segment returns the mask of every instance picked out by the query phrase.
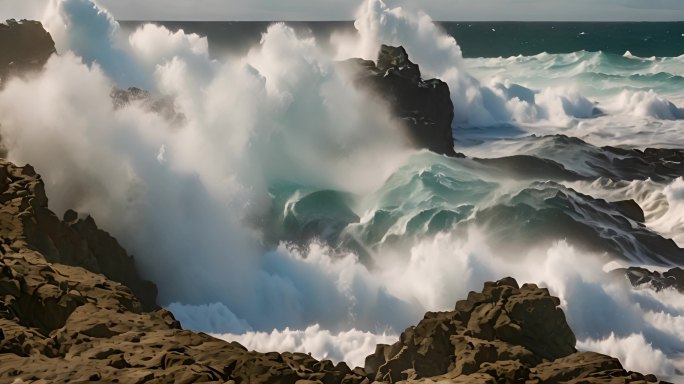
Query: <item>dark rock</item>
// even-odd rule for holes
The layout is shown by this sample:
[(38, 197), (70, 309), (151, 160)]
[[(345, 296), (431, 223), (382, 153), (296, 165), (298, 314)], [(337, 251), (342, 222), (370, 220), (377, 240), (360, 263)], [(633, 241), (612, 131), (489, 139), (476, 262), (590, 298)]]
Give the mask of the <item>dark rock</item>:
[(533, 180), (544, 179), (557, 181), (561, 180), (566, 181), (571, 181), (584, 180), (586, 178), (573, 171), (567, 169), (561, 164), (554, 161), (533, 156), (525, 155), (515, 155), (499, 158), (475, 159), (477, 162), (494, 167), (499, 171), (516, 178)]
[(178, 126), (183, 124), (186, 120), (185, 115), (177, 111), (173, 99), (168, 97), (158, 97), (154, 96), (149, 92), (136, 87), (131, 87), (125, 90), (114, 88), (110, 94), (115, 109), (120, 109), (125, 107), (134, 103), (139, 103), (145, 110), (158, 114), (173, 126)]
[(625, 268), (614, 270), (612, 273), (619, 276), (625, 276), (633, 287), (648, 287), (658, 292), (667, 289), (674, 289), (681, 293), (684, 293), (684, 269), (677, 267), (662, 273), (655, 271), (650, 271), (644, 268), (636, 267)]
[(680, 149), (656, 148), (648, 148), (644, 150), (619, 148), (606, 146), (601, 149), (611, 154), (611, 163), (605, 166), (612, 174), (619, 175), (624, 175), (621, 179), (645, 179), (649, 178), (657, 182), (665, 181), (684, 176), (684, 150)]
[(633, 200), (625, 200), (621, 201), (613, 202), (611, 204), (621, 213), (625, 216), (633, 220), (641, 223), (645, 222), (645, 216), (643, 211), (639, 205)]
[[(665, 264), (674, 265), (680, 264), (684, 257), (684, 251), (672, 240), (654, 232), (642, 224), (631, 221), (612, 203), (579, 193), (558, 183), (549, 181), (532, 183), (529, 187), (519, 192), (509, 200), (477, 211), (470, 222), (499, 234), (491, 240), (491, 245), (513, 252), (518, 251), (522, 252), (528, 248), (527, 239), (534, 238), (537, 244), (548, 244), (565, 238), (583, 251), (598, 253), (606, 252), (617, 258), (629, 259), (637, 255)], [(631, 235), (630, 237), (616, 236), (604, 230), (607, 226)], [(602, 226), (595, 225), (602, 222)]]
[(450, 92), (447, 84), (438, 79), (422, 80), (419, 66), (411, 62), (404, 48), (382, 45), (377, 60), (377, 65), (371, 61), (359, 59), (351, 59), (342, 64), (351, 71), (357, 85), (370, 90), (386, 101), (390, 109), (395, 116), (402, 120), (408, 137), (413, 145), (418, 148), (425, 148), (437, 153), (455, 157), (463, 157), (455, 152), (451, 126), (454, 115)]
[(41, 69), (52, 54), (56, 52), (54, 42), (49, 33), (45, 30), (40, 22), (23, 20), (18, 22), (14, 19), (6, 20), (6, 24), (0, 24), (0, 85), (10, 75), (17, 74), (21, 74), (22, 72)]

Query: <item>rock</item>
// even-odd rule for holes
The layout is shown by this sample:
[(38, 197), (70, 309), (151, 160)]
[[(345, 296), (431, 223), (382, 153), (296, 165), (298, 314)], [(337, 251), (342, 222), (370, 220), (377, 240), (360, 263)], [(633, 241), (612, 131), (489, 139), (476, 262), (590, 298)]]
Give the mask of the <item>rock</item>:
[[(158, 308), (154, 302), (156, 290), (152, 284), (139, 278), (133, 262), (116, 240), (98, 228), (91, 217), (79, 218), (73, 210), (65, 214), (66, 222), (61, 221), (48, 209), (42, 181), (31, 167), (22, 167), (0, 160), (0, 223), (0, 382), (109, 382), (142, 383), (217, 382), (294, 383), (300, 380), (326, 383), (362, 384), (367, 378), (343, 364), (334, 365), (329, 361), (318, 361), (305, 354), (264, 354), (248, 351), (238, 343), (228, 343), (206, 335), (183, 330), (170, 312)], [(137, 288), (132, 290), (115, 279)]]
[(120, 109), (132, 104), (136, 103), (140, 105), (146, 110), (150, 112), (156, 113), (166, 120), (173, 126), (180, 126), (187, 120), (183, 113), (177, 112), (173, 99), (169, 97), (155, 97), (149, 92), (136, 87), (130, 87), (126, 90), (114, 88), (110, 94), (115, 109)]
[(662, 273), (655, 271), (650, 271), (644, 268), (634, 267), (624, 268), (614, 270), (612, 273), (618, 276), (623, 276), (627, 278), (632, 286), (637, 287), (647, 287), (659, 292), (666, 289), (674, 289), (681, 293), (684, 293), (684, 269), (676, 267)]
[(349, 70), (358, 86), (371, 91), (381, 97), (388, 105), (392, 113), (401, 120), (412, 145), (418, 148), (425, 148), (437, 153), (455, 157), (462, 157), (455, 152), (451, 125), (454, 117), (453, 108), (448, 85), (439, 79), (422, 80), (419, 66), (411, 62), (404, 48), (382, 45), (377, 60), (377, 65), (371, 61), (359, 59), (353, 59), (343, 62), (343, 66)]
[(27, 71), (41, 69), (52, 54), (56, 52), (55, 48), (55, 44), (48, 32), (45, 30), (40, 22), (23, 20), (18, 22), (14, 19), (10, 19), (4, 24), (0, 23), (0, 67), (0, 83), (5, 81), (9, 75), (18, 74)]
[(582, 352), (558, 359), (552, 362), (543, 363), (532, 369), (531, 378), (539, 380), (542, 383), (556, 383), (574, 380), (592, 378), (596, 382), (609, 382), (610, 378), (623, 379), (615, 382), (623, 382), (629, 373), (625, 371), (618, 360), (604, 355), (590, 352)]
[(630, 199), (631, 200), (626, 200), (614, 202), (610, 203), (621, 213), (626, 217), (638, 222), (643, 223), (645, 222), (645, 216), (643, 211), (639, 205), (635, 201)]
[(680, 149), (656, 148), (648, 148), (644, 150), (619, 148), (606, 146), (601, 148), (612, 155), (610, 165), (605, 167), (610, 169), (610, 173), (620, 175), (625, 175), (624, 179), (645, 179), (649, 178), (654, 181), (661, 182), (670, 180), (684, 176), (684, 150)]
[(510, 383), (525, 382), (554, 383), (585, 379), (589, 382), (610, 382), (621, 383), (630, 381), (633, 373), (625, 371), (617, 360), (600, 354), (575, 351), (576, 339), (567, 323), (558, 298), (551, 296), (548, 291), (533, 284), (525, 284), (521, 288), (513, 278), (508, 278), (495, 282), (485, 283), (482, 292), (470, 292), (467, 299), (457, 302), (453, 312), (428, 313), (419, 324), (406, 330), (395, 345), (379, 345), (375, 353), (366, 359), (365, 370), (371, 380), (386, 382), (425, 382)]
[[(158, 309), (156, 302), (157, 289), (154, 284), (141, 278), (138, 273), (133, 260), (113, 237), (99, 229), (92, 218), (77, 219), (78, 215), (72, 211), (67, 211), (64, 216), (69, 221), (60, 221), (56, 215), (48, 209), (48, 201), (42, 180), (31, 166), (19, 167), (0, 159), (0, 176), (5, 175), (4, 179), (0, 181), (0, 201), (6, 202), (0, 206), (0, 239), (4, 244), (23, 243), (19, 248), (26, 248), (39, 252), (49, 262), (73, 266), (82, 267), (96, 273), (102, 273), (109, 279), (125, 285), (136, 295), (142, 304), (142, 309), (150, 311)], [(56, 308), (69, 308), (70, 303), (62, 302)]]

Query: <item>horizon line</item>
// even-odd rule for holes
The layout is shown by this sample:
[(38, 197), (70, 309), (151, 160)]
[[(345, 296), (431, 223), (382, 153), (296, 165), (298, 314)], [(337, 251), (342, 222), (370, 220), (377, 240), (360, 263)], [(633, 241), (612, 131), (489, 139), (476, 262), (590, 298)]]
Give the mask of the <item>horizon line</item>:
[[(684, 20), (434, 20), (435, 23), (684, 23)], [(352, 23), (356, 20), (204, 20), (198, 19), (188, 20), (166, 19), (147, 20), (139, 19), (115, 19), (119, 22), (189, 22), (218, 23), (225, 22), (248, 23), (275, 23), (279, 22), (314, 23)]]

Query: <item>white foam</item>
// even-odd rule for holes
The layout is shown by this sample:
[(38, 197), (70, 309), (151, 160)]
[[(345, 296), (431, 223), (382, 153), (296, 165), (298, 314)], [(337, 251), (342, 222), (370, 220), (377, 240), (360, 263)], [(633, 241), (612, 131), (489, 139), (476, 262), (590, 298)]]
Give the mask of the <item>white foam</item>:
[(317, 359), (331, 359), (334, 363), (345, 362), (352, 368), (364, 366), (365, 358), (374, 352), (377, 344), (392, 344), (398, 340), (398, 335), (376, 334), (352, 329), (347, 331), (336, 333), (321, 329), (317, 324), (302, 330), (291, 330), (287, 328), (282, 331), (274, 330), (269, 333), (263, 332), (239, 334), (215, 334), (216, 337), (229, 341), (236, 341), (251, 350), (264, 351), (309, 353)]

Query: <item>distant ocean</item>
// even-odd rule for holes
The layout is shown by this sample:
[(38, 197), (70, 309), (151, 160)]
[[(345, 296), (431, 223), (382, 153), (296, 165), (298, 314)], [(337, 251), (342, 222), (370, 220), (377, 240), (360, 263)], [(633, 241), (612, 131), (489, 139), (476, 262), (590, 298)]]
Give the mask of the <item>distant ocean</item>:
[[(622, 55), (627, 51), (639, 57), (670, 57), (684, 55), (684, 22), (437, 22), (447, 33), (456, 38), (465, 58), (490, 57), (528, 56), (543, 53), (567, 53), (579, 51), (602, 52)], [(272, 22), (155, 22), (174, 31), (182, 29), (187, 33), (195, 33), (208, 38), (210, 49), (213, 55), (221, 55), (235, 49), (244, 50), (259, 42), (261, 35)], [(337, 22), (285, 22), (300, 32), (311, 31), (316, 37), (327, 40), (333, 31), (354, 31), (353, 22), (347, 21)], [(127, 29), (133, 29), (144, 22), (130, 21), (121, 21), (121, 25)]]

